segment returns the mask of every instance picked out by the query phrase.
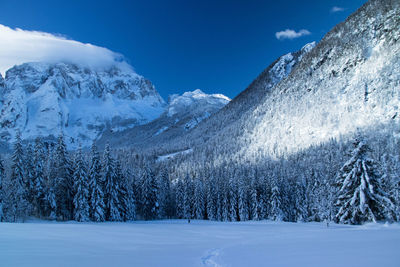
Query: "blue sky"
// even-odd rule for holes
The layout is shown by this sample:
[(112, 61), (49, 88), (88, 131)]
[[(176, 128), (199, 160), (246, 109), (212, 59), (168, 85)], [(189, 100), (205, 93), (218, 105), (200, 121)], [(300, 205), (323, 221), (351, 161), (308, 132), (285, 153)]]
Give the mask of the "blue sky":
[[(222, 93), (232, 98), (242, 91), (260, 72), (278, 57), (283, 54), (300, 49), (306, 43), (320, 40), (333, 26), (342, 21), (364, 3), (366, 0), (349, 0), (259, 1), (255, 0), (241, 1), (215, 1), (167, 0), (129, 1), (116, 0), (110, 1), (90, 1), (84, 0), (56, 1), (0, 0), (0, 24), (13, 28), (39, 31), (63, 35), (70, 39), (103, 47), (122, 54), (134, 67), (137, 72), (152, 81), (165, 100), (169, 95), (199, 88), (208, 93)], [(278, 34), (280, 41), (275, 33), (287, 30), (293, 30)], [(291, 39), (284, 39), (285, 36), (298, 37)]]

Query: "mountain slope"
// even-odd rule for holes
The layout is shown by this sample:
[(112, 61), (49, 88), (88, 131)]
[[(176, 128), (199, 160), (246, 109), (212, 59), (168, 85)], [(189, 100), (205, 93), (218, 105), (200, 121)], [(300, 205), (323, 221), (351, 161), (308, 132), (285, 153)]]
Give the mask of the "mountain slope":
[(259, 105), (264, 97), (269, 94), (272, 88), (293, 71), (304, 56), (312, 50), (315, 46), (315, 42), (306, 45), (300, 50), (296, 52), (284, 55), (279, 58), (269, 66), (241, 93), (220, 110), (208, 118), (202, 121), (195, 127), (189, 131), (183, 133), (183, 135), (174, 135), (162, 136), (153, 142), (145, 143), (142, 147), (143, 149), (152, 150), (156, 147), (162, 153), (166, 154), (171, 152), (183, 150), (199, 146), (200, 147), (204, 146), (209, 140), (213, 140), (219, 136), (223, 139), (230, 140), (231, 136), (237, 136), (241, 130), (239, 123), (251, 113)]
[(104, 146), (107, 141), (114, 147), (127, 147), (131, 146), (143, 148), (154, 148), (155, 144), (159, 144), (177, 138), (183, 138), (187, 133), (201, 122), (224, 107), (231, 100), (225, 96), (220, 94), (206, 94), (198, 89), (192, 92), (187, 92), (182, 95), (174, 95), (170, 96), (169, 103), (165, 110), (160, 117), (144, 125), (140, 125), (120, 132), (107, 132), (99, 139), (98, 143), (100, 147)]
[[(262, 92), (264, 84), (268, 84), (268, 76), (261, 74), (251, 86), (216, 115), (203, 123), (197, 128), (211, 129), (218, 128), (217, 123), (225, 120), (224, 112), (237, 104), (239, 110), (246, 110), (232, 124), (223, 126), (221, 131), (213, 131), (202, 145), (193, 146), (195, 158), (202, 158), (213, 153), (213, 164), (224, 162), (228, 159), (241, 163), (256, 163), (262, 158), (277, 158), (287, 156), (316, 145), (325, 143), (332, 139), (350, 139), (356, 132), (377, 129), (381, 131), (394, 131), (390, 134), (395, 137), (399, 135), (400, 75), (400, 2), (392, 0), (377, 1), (373, 0), (364, 5), (345, 21), (334, 28), (295, 66), (289, 75), (263, 94), (256, 92)], [(260, 99), (255, 100), (245, 95), (256, 96)], [(248, 102), (253, 103), (248, 110), (244, 109), (249, 107)]]
[(337, 139), (342, 137), (351, 136), (358, 131), (373, 128), (379, 125), (392, 123), (392, 119), (398, 121), (397, 115), (400, 102), (400, 43), (400, 1), (388, 0), (382, 1), (372, 0), (360, 8), (344, 22), (332, 29), (309, 54), (305, 56), (296, 69), (283, 81), (274, 88), (271, 95), (243, 122), (245, 130), (240, 139), (240, 150), (239, 154), (248, 157), (257, 150), (263, 150), (265, 154), (272, 156), (279, 156), (290, 154), (309, 147), (326, 142), (332, 138)]
[(30, 139), (39, 136), (57, 136), (62, 130), (71, 144), (80, 142), (84, 145), (89, 144), (107, 129), (119, 130), (145, 123), (157, 117), (163, 112), (165, 104), (163, 100), (159, 95), (152, 84), (129, 68), (122, 69), (115, 66), (102, 70), (95, 70), (73, 64), (61, 63), (52, 64), (44, 63), (26, 63), (7, 70), (3, 86), (0, 93), (2, 100), (0, 119), (1, 131), (0, 135), (2, 141), (10, 141), (17, 130), (21, 131), (23, 139)]

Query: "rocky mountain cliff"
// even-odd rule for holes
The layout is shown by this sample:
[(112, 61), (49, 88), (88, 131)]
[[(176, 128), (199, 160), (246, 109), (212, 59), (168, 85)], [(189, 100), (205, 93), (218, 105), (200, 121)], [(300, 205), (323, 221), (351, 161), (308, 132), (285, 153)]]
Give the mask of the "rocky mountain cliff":
[(96, 70), (65, 63), (50, 64), (46, 63), (27, 63), (14, 67), (7, 71), (4, 79), (0, 78), (1, 112), (0, 111), (1, 140), (6, 142), (13, 138), (17, 130), (21, 131), (23, 139), (31, 139), (37, 136), (56, 136), (62, 131), (66, 137), (68, 143), (87, 145), (97, 138), (106, 130), (120, 131), (137, 125), (146, 123), (158, 117), (164, 111), (165, 103), (151, 83), (128, 67), (126, 68), (113, 67), (101, 70)]

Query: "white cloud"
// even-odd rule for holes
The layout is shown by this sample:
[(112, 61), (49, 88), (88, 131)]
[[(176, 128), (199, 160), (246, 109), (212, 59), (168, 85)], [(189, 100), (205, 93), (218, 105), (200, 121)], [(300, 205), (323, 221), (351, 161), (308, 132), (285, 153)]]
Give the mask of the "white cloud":
[(28, 31), (20, 29), (12, 29), (0, 24), (0, 73), (4, 74), (6, 70), (16, 65), (28, 62), (46, 62), (50, 63), (59, 62), (66, 62), (73, 63), (95, 68), (101, 68), (117, 64), (122, 67), (128, 67), (129, 65), (123, 61), (123, 56), (108, 49), (90, 44), (86, 44), (76, 41), (67, 39), (63, 37), (43, 32), (33, 31)]
[(291, 39), (300, 38), (298, 37), (306, 36), (311, 34), (311, 32), (305, 29), (303, 29), (298, 32), (297, 32), (294, 30), (290, 29), (286, 29), (286, 30), (278, 32), (275, 33), (275, 35), (278, 40)]
[(345, 10), (345, 8), (336, 6), (335, 6), (331, 8), (331, 13), (341, 12)]

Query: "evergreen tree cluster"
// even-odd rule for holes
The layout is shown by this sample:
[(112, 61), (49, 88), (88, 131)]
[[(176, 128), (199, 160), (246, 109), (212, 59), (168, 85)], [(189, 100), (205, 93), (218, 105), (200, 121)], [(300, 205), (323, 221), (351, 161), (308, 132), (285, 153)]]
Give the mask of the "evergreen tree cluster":
[(62, 134), (55, 144), (43, 143), (41, 139), (36, 139), (34, 145), (23, 146), (20, 135), (17, 135), (9, 168), (9, 175), (6, 175), (6, 171), (2, 161), (0, 161), (0, 221), (23, 221), (30, 217), (54, 220), (75, 220), (80, 222), (93, 221), (97, 222), (108, 221), (131, 221), (137, 218), (150, 219), (159, 218), (161, 210), (165, 215), (167, 210), (166, 203), (161, 209), (159, 204), (167, 196), (159, 194), (158, 188), (169, 187), (169, 182), (166, 186), (165, 174), (159, 182), (152, 172), (150, 168), (143, 168), (137, 171), (140, 175), (133, 174), (134, 170), (123, 168), (119, 159), (113, 156), (109, 146), (106, 146), (102, 158), (94, 144), (89, 153), (85, 153), (80, 149), (73, 153), (68, 151)]
[[(62, 134), (54, 144), (44, 142), (39, 138), (32, 144), (23, 145), (18, 134), (9, 161), (0, 161), (0, 221), (20, 221), (30, 217), (55, 220), (75, 220), (80, 222), (129, 221), (138, 219), (149, 220), (169, 218), (214, 220), (222, 221), (268, 220), (298, 222), (333, 220), (338, 223), (359, 224), (370, 221), (395, 221), (399, 219), (400, 185), (396, 158), (386, 156), (398, 150), (375, 153), (364, 141), (356, 140), (352, 149), (333, 140), (329, 145), (314, 147), (286, 158), (274, 159), (263, 158), (256, 164), (248, 162), (241, 164), (230, 159), (220, 160), (211, 156), (200, 159), (163, 161), (152, 155), (141, 155), (131, 149), (112, 151), (108, 145), (101, 154), (94, 144), (89, 151), (68, 151)], [(371, 158), (377, 156), (384, 159), (382, 165)]]

